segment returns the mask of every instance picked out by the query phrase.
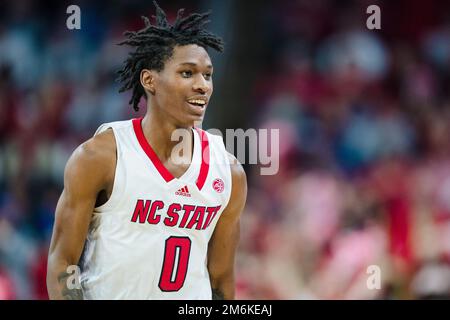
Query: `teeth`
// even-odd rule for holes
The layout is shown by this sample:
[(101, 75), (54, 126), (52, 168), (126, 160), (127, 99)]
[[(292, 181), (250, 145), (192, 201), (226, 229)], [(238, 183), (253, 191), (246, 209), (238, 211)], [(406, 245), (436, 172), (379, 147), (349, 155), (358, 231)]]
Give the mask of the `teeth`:
[(206, 102), (203, 100), (190, 100), (187, 102), (192, 103), (204, 105)]

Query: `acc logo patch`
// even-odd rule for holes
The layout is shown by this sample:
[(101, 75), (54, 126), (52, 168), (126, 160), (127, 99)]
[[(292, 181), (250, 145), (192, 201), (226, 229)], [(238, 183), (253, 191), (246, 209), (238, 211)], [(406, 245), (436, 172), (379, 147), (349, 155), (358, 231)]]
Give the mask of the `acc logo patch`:
[(212, 185), (214, 190), (219, 193), (223, 192), (224, 188), (224, 183), (222, 179), (218, 178), (213, 181), (213, 185)]

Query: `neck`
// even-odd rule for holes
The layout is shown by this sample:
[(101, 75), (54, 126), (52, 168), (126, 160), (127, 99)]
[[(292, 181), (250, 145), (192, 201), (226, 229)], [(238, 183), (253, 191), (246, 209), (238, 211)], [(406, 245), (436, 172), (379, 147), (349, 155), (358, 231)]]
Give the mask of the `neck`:
[[(191, 126), (179, 126), (166, 116), (154, 110), (155, 109), (148, 106), (146, 114), (142, 121), (142, 130), (147, 140), (160, 159), (163, 162), (170, 158), (173, 148), (181, 142), (183, 143), (183, 151), (186, 150), (186, 152), (182, 152), (181, 155), (190, 159), (193, 147), (193, 135)], [(180, 134), (173, 135), (176, 129), (181, 129)]]

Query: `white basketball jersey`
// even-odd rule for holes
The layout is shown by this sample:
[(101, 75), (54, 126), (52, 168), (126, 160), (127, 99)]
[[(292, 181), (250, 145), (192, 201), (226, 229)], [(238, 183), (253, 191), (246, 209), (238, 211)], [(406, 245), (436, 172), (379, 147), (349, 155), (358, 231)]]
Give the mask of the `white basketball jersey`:
[(230, 197), (232, 184), (230, 167), (226, 150), (221, 137), (210, 134), (198, 128), (193, 128), (194, 142), (192, 161), (187, 171), (179, 178), (175, 178), (160, 161), (143, 134), (140, 119), (108, 123), (100, 126), (96, 134), (112, 127), (117, 147), (117, 162), (113, 189), (109, 200), (104, 204), (95, 208), (80, 262), (82, 287), (85, 299), (212, 299), (207, 262), (208, 244), (221, 213), (226, 207)]

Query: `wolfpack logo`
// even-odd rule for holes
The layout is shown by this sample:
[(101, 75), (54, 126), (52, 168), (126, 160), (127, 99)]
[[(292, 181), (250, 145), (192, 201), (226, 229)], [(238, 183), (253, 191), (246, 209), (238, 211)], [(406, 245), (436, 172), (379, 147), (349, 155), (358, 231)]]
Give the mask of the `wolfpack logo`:
[(186, 186), (182, 188), (175, 192), (176, 196), (177, 195), (188, 197), (191, 197), (191, 195), (188, 190), (188, 187)]

